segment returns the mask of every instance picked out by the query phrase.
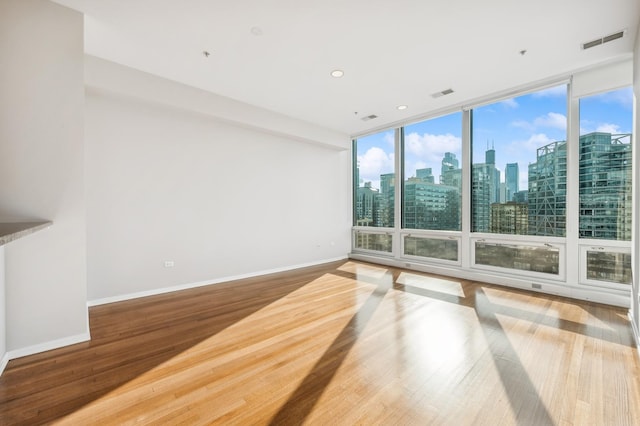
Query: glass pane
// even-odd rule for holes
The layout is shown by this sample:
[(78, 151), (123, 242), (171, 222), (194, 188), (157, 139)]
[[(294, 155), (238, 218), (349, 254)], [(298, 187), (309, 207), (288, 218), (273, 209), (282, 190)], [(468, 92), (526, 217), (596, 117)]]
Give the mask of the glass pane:
[(379, 251), (392, 253), (392, 235), (384, 234), (371, 233), (356, 231), (355, 234), (355, 248)]
[(354, 183), (356, 187), (354, 192), (355, 202), (354, 226), (394, 227), (395, 180), (394, 149), (394, 130), (387, 131), (357, 139), (354, 143), (354, 149), (356, 156)]
[(413, 237), (411, 236), (404, 236), (404, 254), (408, 255), (454, 261), (458, 260), (458, 240)]
[(403, 227), (410, 229), (449, 230), (461, 231), (461, 140), (462, 114), (461, 112), (407, 126), (404, 130), (404, 170), (403, 183), (404, 187), (403, 202)]
[(632, 148), (631, 141), (633, 93), (631, 88), (628, 88), (580, 99), (580, 134), (579, 143), (580, 151), (579, 174), (580, 213), (579, 220), (579, 234), (581, 238), (587, 238), (630, 241), (631, 237), (631, 225), (632, 203), (631, 199), (632, 179)]
[(593, 251), (587, 251), (587, 279), (625, 284), (631, 284), (631, 255), (628, 253)]
[(472, 173), (471, 198), (472, 204), (471, 221), (472, 231), (507, 234), (564, 236), (566, 216), (566, 165), (567, 89), (566, 84), (477, 108), (472, 110)]
[(524, 245), (475, 242), (475, 263), (481, 265), (495, 266), (497, 267), (552, 274), (559, 275), (559, 249), (551, 247), (529, 246)]

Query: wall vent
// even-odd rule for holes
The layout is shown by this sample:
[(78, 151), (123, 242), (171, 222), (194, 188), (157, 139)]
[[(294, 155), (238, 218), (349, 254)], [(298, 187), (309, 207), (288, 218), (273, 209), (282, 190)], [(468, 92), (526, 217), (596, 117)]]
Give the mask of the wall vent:
[(370, 114), (372, 115), (369, 115), (360, 119), (363, 121), (368, 121), (373, 119), (378, 118), (378, 116), (374, 114)]
[(624, 30), (590, 41), (582, 44), (582, 49), (585, 50), (602, 44), (624, 37)]
[(448, 94), (454, 93), (454, 90), (450, 88), (439, 92), (437, 92), (431, 95), (434, 98), (438, 98), (445, 95), (450, 95)]

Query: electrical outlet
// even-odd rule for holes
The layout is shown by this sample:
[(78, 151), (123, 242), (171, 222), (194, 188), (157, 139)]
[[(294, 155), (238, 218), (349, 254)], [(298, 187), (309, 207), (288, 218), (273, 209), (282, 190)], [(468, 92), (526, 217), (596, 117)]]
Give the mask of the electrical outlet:
[(174, 261), (164, 261), (164, 267), (167, 268), (171, 268), (175, 266), (175, 265)]

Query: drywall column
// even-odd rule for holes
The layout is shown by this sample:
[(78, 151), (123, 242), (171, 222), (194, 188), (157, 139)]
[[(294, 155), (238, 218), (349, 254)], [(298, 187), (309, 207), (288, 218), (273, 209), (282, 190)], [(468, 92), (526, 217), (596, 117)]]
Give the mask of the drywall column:
[(8, 360), (6, 349), (6, 321), (5, 286), (4, 261), (4, 247), (0, 245), (0, 374), (1, 374)]
[(21, 239), (4, 248), (5, 255), (6, 348), (11, 359), (88, 339), (88, 319), (86, 303), (86, 229), (84, 191), (84, 99), (83, 14), (45, 0), (3, 0), (0, 4), (0, 94), (0, 216), (52, 220), (56, 225), (29, 238)]

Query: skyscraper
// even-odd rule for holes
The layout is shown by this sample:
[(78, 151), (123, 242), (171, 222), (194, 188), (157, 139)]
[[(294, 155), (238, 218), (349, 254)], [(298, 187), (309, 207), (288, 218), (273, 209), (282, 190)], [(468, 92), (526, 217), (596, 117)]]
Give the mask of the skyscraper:
[(450, 152), (446, 152), (442, 160), (441, 164), (441, 168), (440, 183), (442, 183), (443, 178), (447, 173), (449, 171), (459, 169), (459, 162), (455, 154)]
[(364, 186), (357, 188), (356, 195), (356, 199), (355, 226), (378, 226), (379, 218), (378, 219), (379, 213), (380, 195), (378, 190), (371, 187), (371, 182), (365, 182)]
[(505, 182), (507, 190), (507, 201), (514, 201), (514, 196), (519, 190), (519, 168), (518, 163), (507, 163), (505, 170)]
[(441, 184), (436, 184), (428, 179), (424, 180), (417, 178), (409, 178), (404, 184), (404, 222), (403, 227), (410, 229), (455, 230), (460, 230), (460, 194), (458, 188)]
[(435, 181), (431, 168), (424, 168), (422, 169), (417, 169), (416, 172), (416, 178), (420, 180), (420, 181), (434, 183)]
[(580, 205), (579, 228), (579, 235), (583, 238), (589, 238), (619, 240), (631, 240), (631, 217), (632, 151), (630, 141), (630, 134), (613, 135), (609, 133), (595, 132), (580, 136), (579, 189)]
[(566, 187), (567, 153), (565, 141), (556, 141), (537, 149), (536, 162), (529, 165), (528, 174), (528, 194), (529, 234), (547, 236), (565, 236), (566, 222)]
[[(586, 238), (620, 240), (631, 240), (631, 171), (632, 167), (630, 134), (614, 135), (602, 132), (593, 132), (579, 137), (580, 162), (579, 167), (579, 237)], [(566, 215), (566, 186), (567, 172), (566, 141), (552, 143), (538, 149), (536, 162), (529, 165), (529, 234), (534, 235), (565, 236)]]
[(495, 166), (495, 149), (493, 148), (489, 149), (488, 148), (486, 152), (485, 153), (485, 162), (486, 164), (490, 164)]
[(386, 227), (394, 227), (395, 185), (395, 173), (380, 174), (380, 194), (379, 217), (379, 223), (375, 226)]
[(472, 164), (472, 232), (489, 232), (490, 222), (490, 205), (500, 201), (500, 172), (495, 166), (495, 149), (488, 149), (485, 153), (485, 163)]

